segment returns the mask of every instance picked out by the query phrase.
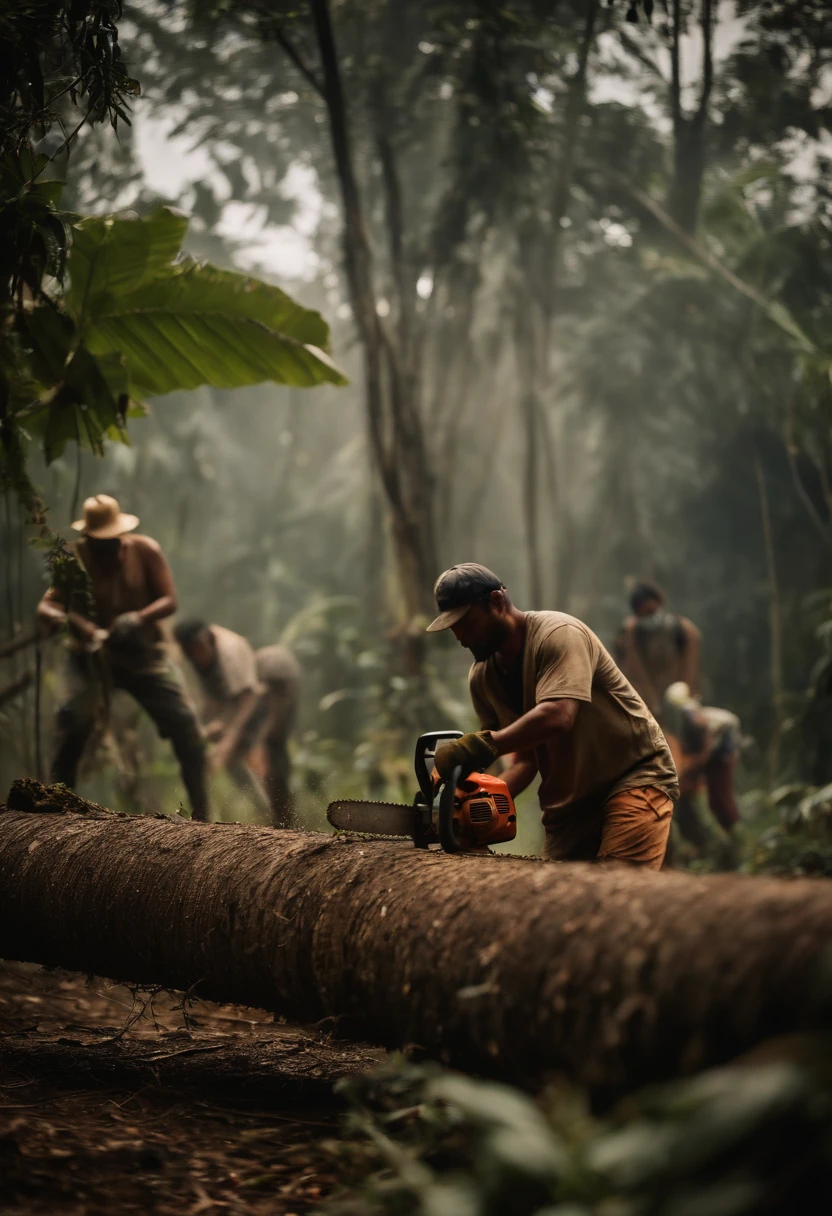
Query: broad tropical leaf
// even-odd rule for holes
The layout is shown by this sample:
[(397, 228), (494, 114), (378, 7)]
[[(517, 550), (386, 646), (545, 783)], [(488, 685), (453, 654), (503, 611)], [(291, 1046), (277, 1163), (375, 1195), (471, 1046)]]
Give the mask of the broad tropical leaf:
[[(287, 313), (286, 301), (299, 316), (286, 315), (286, 321), (298, 330), (314, 327), (279, 289), (193, 263), (175, 268), (170, 275), (156, 278), (135, 292), (113, 301), (112, 311), (87, 318), (84, 328), (87, 344), (95, 353), (120, 352), (126, 359), (135, 395), (158, 395), (206, 384), (225, 389), (268, 380), (308, 387), (323, 382), (342, 384), (346, 379), (322, 349), (297, 339), (277, 326), (271, 318)], [(279, 299), (268, 300), (272, 290)]]
[(328, 327), (319, 313), (304, 309), (278, 288), (248, 277), (185, 259), (174, 263), (188, 222), (165, 207), (146, 219), (88, 219), (76, 226), (69, 264), (72, 284), (66, 301), (88, 349), (95, 355), (120, 354), (125, 360), (132, 396), (157, 395), (207, 384), (225, 389), (267, 381), (303, 386), (345, 383), (345, 378), (322, 348), (328, 344)]
[(66, 296), (66, 306), (79, 322), (112, 306), (123, 293), (133, 291), (147, 280), (165, 271), (178, 255), (188, 226), (188, 218), (165, 206), (146, 218), (89, 217), (74, 225), (72, 231), (72, 247), (68, 262), (70, 283)]

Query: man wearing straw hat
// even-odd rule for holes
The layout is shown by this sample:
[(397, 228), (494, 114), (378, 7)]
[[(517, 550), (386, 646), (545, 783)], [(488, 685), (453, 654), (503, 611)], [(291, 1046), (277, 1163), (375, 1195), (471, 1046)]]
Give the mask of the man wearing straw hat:
[(68, 659), (69, 697), (58, 709), (56, 749), (51, 771), (51, 781), (75, 786), (78, 765), (95, 723), (97, 707), (113, 688), (126, 690), (151, 716), (162, 738), (169, 738), (178, 760), (194, 819), (208, 819), (204, 742), (197, 718), (165, 653), (159, 622), (176, 611), (176, 593), (171, 570), (156, 540), (135, 533), (138, 517), (122, 512), (115, 498), (100, 494), (85, 500), (83, 518), (71, 525), (82, 537), (73, 547), (89, 579), (89, 604), (78, 606), (53, 585), (38, 604), (38, 619), (52, 629), (68, 623), (72, 639)]

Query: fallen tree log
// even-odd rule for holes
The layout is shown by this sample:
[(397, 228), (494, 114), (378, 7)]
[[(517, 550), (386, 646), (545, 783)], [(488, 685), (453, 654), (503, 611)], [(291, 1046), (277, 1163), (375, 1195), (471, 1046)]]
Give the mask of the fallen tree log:
[(179, 819), (117, 816), (57, 788), (16, 782), (0, 820), (0, 956), (196, 992), (207, 998), (262, 1007), (306, 1023), (330, 1020), (339, 1033), (388, 1046), (418, 1045), (454, 1065), (524, 1081), (558, 1069), (596, 1088), (621, 1089), (724, 1061), (771, 1035), (828, 1024), (828, 1005), (819, 999), (818, 962), (832, 935), (832, 883), (728, 876), (699, 877), (419, 851), (404, 843), (350, 839), (233, 824), (202, 825)]
[(381, 1063), (382, 1053), (367, 1047), (307, 1037), (295, 1026), (281, 1034), (263, 1035), (255, 1032), (221, 1036), (214, 1033), (176, 1031), (154, 1036), (103, 1037), (74, 1029), (60, 1035), (40, 1033), (0, 1034), (0, 1062), (4, 1076), (13, 1073), (49, 1079), (50, 1084), (77, 1088), (81, 1075), (85, 1086), (126, 1084), (206, 1091), (215, 1099), (221, 1097), (265, 1103), (329, 1099), (335, 1082)]

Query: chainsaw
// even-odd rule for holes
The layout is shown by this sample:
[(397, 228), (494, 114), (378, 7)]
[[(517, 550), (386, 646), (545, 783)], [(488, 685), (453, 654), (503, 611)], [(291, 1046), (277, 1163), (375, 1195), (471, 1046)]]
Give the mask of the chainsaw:
[(461, 738), (462, 731), (431, 731), (418, 737), (415, 754), (415, 773), (419, 788), (412, 805), (367, 801), (334, 801), (327, 808), (327, 820), (336, 829), (370, 835), (410, 837), (419, 849), (437, 843), (448, 853), (458, 853), (514, 839), (516, 834), (516, 809), (507, 785), (499, 778), (480, 773), (472, 773), (463, 781), (460, 766), (444, 781), (430, 768), (439, 741)]

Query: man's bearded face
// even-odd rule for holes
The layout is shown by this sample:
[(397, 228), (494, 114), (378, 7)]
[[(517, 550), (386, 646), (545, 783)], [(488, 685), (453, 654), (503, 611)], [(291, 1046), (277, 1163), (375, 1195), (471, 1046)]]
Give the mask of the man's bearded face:
[(461, 645), (469, 650), (476, 661), (485, 661), (499, 650), (508, 633), (508, 625), (489, 600), (475, 603), (459, 621), (451, 627), (454, 634)]

